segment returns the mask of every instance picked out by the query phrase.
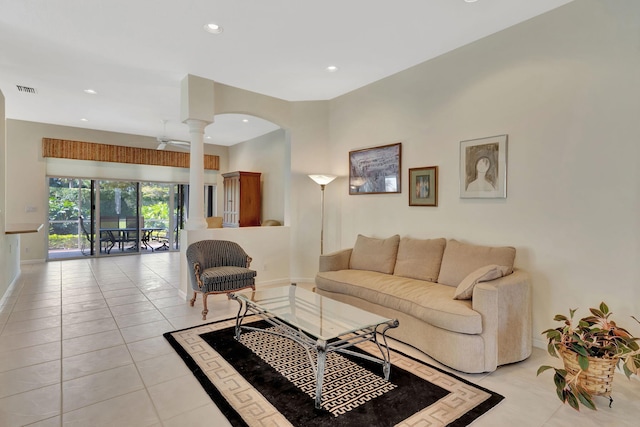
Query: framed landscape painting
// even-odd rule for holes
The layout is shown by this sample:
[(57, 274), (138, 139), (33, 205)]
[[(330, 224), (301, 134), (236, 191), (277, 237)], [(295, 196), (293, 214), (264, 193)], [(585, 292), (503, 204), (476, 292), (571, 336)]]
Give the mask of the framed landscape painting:
[(491, 137), (461, 141), (460, 146), (460, 198), (506, 198), (507, 172), (507, 135), (500, 135)]
[(431, 166), (429, 167), (413, 168), (409, 169), (409, 206), (437, 206), (438, 200), (438, 166)]
[(401, 193), (401, 181), (400, 177), (401, 165), (401, 143), (398, 143), (389, 145), (353, 151), (349, 153), (349, 195), (367, 194), (396, 193)]

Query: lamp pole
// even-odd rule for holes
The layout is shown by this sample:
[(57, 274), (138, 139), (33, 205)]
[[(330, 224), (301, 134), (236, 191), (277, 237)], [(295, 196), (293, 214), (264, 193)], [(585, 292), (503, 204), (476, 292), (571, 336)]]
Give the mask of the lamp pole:
[(321, 189), (321, 221), (320, 242), (320, 254), (323, 254), (323, 239), (324, 217), (324, 192), (326, 185), (327, 184), (322, 184), (320, 185)]
[(333, 175), (309, 175), (310, 178), (320, 185), (321, 191), (321, 220), (320, 243), (320, 254), (323, 254), (323, 245), (324, 223), (324, 193), (326, 185), (328, 184), (337, 177)]

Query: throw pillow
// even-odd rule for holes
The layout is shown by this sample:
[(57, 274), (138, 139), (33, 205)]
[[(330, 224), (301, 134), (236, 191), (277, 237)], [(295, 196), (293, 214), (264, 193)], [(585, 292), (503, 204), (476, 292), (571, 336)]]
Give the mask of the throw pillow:
[(506, 266), (492, 265), (487, 265), (476, 270), (463, 279), (457, 287), (454, 297), (454, 299), (463, 300), (471, 299), (475, 285), (482, 282), (487, 282), (507, 275), (512, 272), (512, 268)]
[(449, 240), (445, 249), (438, 279), (438, 283), (447, 285), (457, 287), (465, 277), (479, 268), (491, 264), (506, 266), (512, 270), (516, 251), (514, 247), (492, 247), (468, 244), (453, 240)]
[(443, 254), (446, 243), (446, 239), (442, 238), (434, 239), (416, 239), (404, 237), (400, 240), (398, 249), (397, 258), (393, 275), (433, 282), (437, 281)]
[(393, 275), (400, 236), (396, 235), (390, 237), (386, 239), (382, 239), (367, 237), (359, 234), (351, 254), (349, 269), (374, 271)]

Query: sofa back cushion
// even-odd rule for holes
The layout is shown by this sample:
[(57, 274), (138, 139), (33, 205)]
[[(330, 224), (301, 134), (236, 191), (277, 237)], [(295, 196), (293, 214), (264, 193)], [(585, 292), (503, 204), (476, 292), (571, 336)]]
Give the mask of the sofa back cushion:
[(445, 249), (438, 279), (438, 283), (447, 285), (457, 287), (463, 279), (479, 268), (488, 265), (495, 264), (501, 266), (506, 266), (509, 274), (513, 271), (513, 265), (516, 251), (514, 247), (493, 247), (474, 245), (462, 243), (452, 239), (448, 241)]
[(437, 281), (444, 251), (446, 244), (446, 239), (442, 238), (434, 239), (415, 239), (407, 237), (403, 237), (400, 241), (393, 275), (433, 282)]
[(355, 244), (351, 255), (349, 268), (356, 270), (366, 270), (389, 274), (393, 274), (400, 238), (398, 234), (385, 239), (367, 237), (359, 234)]

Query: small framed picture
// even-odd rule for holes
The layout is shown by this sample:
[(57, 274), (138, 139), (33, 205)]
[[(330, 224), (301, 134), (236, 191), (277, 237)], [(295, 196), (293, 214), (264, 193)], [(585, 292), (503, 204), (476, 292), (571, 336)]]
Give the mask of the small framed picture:
[(460, 146), (460, 198), (506, 198), (507, 172), (507, 135), (500, 135), (491, 137), (461, 141)]
[(438, 202), (438, 166), (430, 166), (428, 167), (413, 168), (409, 169), (409, 183), (410, 187), (409, 196), (409, 206), (437, 206)]

